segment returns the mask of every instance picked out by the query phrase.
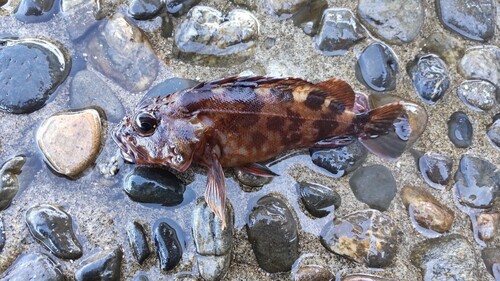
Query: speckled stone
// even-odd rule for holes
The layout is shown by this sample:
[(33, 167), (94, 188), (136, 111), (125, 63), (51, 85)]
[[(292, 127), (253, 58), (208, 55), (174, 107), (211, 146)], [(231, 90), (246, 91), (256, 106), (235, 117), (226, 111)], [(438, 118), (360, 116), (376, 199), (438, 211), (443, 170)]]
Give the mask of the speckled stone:
[(465, 47), (462, 41), (459, 40), (445, 32), (436, 31), (430, 34), (426, 39), (422, 41), (421, 46), (423, 51), (427, 53), (432, 53), (438, 55), (442, 59), (449, 65), (453, 65), (462, 58), (465, 51)]
[(420, 56), (415, 59), (409, 68), (408, 72), (413, 82), (413, 85), (419, 97), (427, 104), (434, 104), (443, 97), (450, 84), (450, 77), (445, 63), (437, 56), (430, 54), (425, 54), (427, 55)]
[(44, 254), (38, 253), (31, 253), (29, 254), (23, 254), (18, 257), (11, 266), (4, 271), (0, 276), (0, 280), (24, 281), (25, 280), (39, 280), (43, 276), (43, 280), (58, 281), (62, 281), (66, 280), (60, 269), (53, 260)]
[(68, 32), (70, 37), (74, 42), (84, 38), (99, 22), (98, 20), (103, 17), (101, 9), (103, 6), (103, 0), (87, 1), (89, 0), (63, 0), (61, 5), (63, 18), (66, 24), (66, 29)]
[(493, 108), (496, 102), (496, 97), (497, 91), (500, 91), (495, 85), (487, 81), (479, 80), (473, 80), (471, 81), (465, 81), (461, 83), (457, 90), (457, 94), (460, 99), (470, 108), (476, 111), (487, 111)]
[(382, 211), (389, 209), (390, 204), (395, 196), (397, 190), (396, 186), (396, 182), (390, 170), (384, 166), (378, 164), (360, 168), (354, 172), (349, 181), (350, 188), (358, 200), (366, 204), (370, 207)]
[(477, 214), (476, 218), (478, 234), (479, 239), (486, 241), (490, 241), (494, 239), (499, 233), (500, 221), (500, 213), (496, 212), (486, 212)]
[(76, 271), (74, 276), (76, 281), (100, 280), (113, 281), (121, 281), (121, 273), (122, 259), (123, 253), (120, 248), (117, 248), (112, 251), (103, 251), (93, 256), (85, 261), (85, 265)]
[(419, 169), (423, 177), (427, 184), (434, 188), (439, 189), (443, 189), (449, 182), (451, 178), (452, 174), (453, 163), (453, 159), (447, 156), (438, 153), (432, 152), (426, 153), (418, 159), (418, 163)]
[(291, 276), (291, 280), (296, 281), (328, 281), (336, 279), (333, 274), (328, 268), (327, 264), (318, 256), (313, 254), (303, 254), (294, 264), (292, 268)]
[(364, 49), (358, 59), (355, 68), (356, 78), (368, 88), (378, 92), (393, 91), (396, 87), (396, 77), (399, 67), (396, 56), (392, 50), (388, 46), (381, 43), (373, 43)]
[(471, 123), (467, 115), (463, 111), (459, 111), (452, 114), (449, 119), (447, 123), (448, 127), (448, 136), (451, 142), (458, 148), (466, 148), (472, 146), (473, 132), (473, 128)]
[(481, 46), (467, 49), (467, 50), (460, 62), (459, 69), (460, 73), (467, 79), (479, 79), (486, 80), (494, 84), (498, 87), (500, 87), (500, 48), (496, 46)]
[(0, 166), (0, 211), (5, 209), (9, 207), (13, 199), (16, 195), (19, 189), (19, 182), (17, 177), (21, 172), (21, 170), (24, 165), (26, 161), (26, 157), (23, 155), (18, 155), (8, 160)]
[(364, 163), (368, 154), (368, 151), (359, 141), (355, 140), (354, 142), (348, 145), (336, 148), (327, 149), (321, 148), (311, 148), (310, 153), (312, 161), (314, 164), (330, 172), (334, 178), (342, 177), (354, 171)]

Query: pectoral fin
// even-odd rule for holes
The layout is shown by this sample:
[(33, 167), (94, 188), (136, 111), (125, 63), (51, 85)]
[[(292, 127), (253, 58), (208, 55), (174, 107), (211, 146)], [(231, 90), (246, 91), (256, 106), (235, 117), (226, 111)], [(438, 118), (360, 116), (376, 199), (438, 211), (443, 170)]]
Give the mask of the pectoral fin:
[(214, 213), (222, 222), (222, 227), (225, 228), (226, 226), (225, 214), (226, 206), (226, 190), (224, 173), (221, 165), (216, 155), (212, 153), (210, 165), (208, 168), (208, 177), (206, 189), (205, 194), (205, 199), (209, 207)]
[(266, 177), (271, 177), (278, 176), (278, 174), (277, 174), (272, 171), (267, 167), (261, 164), (255, 163), (253, 163), (237, 168), (244, 172), (250, 174), (257, 176)]

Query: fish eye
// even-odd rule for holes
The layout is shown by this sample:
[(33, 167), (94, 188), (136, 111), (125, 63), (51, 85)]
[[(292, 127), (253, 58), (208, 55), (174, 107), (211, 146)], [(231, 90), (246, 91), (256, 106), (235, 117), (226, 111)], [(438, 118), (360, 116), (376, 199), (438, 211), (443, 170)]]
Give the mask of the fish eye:
[(137, 130), (141, 133), (145, 135), (149, 135), (153, 133), (157, 126), (157, 120), (151, 113), (143, 112), (136, 115), (134, 124)]

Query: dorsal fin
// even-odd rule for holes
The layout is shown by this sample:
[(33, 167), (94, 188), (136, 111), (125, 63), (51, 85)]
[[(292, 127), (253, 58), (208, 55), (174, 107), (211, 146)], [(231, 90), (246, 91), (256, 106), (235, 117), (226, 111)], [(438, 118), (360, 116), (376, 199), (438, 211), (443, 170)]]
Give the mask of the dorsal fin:
[(344, 81), (339, 79), (333, 78), (334, 79), (327, 80), (316, 84), (317, 87), (321, 88), (323, 92), (327, 94), (329, 99), (333, 101), (339, 102), (343, 104), (347, 110), (353, 110), (355, 99), (355, 94), (353, 90), (349, 84)]
[(261, 76), (234, 76), (226, 78), (205, 82), (203, 82), (192, 88), (192, 90), (201, 90), (199, 91), (210, 90), (216, 88), (229, 86), (236, 87), (254, 87), (254, 88), (265, 85), (272, 85), (278, 84), (281, 86), (292, 85), (300, 83), (309, 83), (299, 78), (280, 78)]

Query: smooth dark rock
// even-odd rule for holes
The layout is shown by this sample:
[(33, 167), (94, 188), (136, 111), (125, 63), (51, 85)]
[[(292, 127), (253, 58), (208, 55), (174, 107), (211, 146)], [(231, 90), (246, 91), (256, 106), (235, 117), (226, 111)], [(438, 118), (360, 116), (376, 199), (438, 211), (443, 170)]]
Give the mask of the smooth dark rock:
[(37, 253), (32, 253), (30, 254), (23, 254), (16, 259), (15, 262), (0, 275), (0, 280), (18, 281), (31, 280), (58, 281), (63, 281), (67, 279), (64, 276), (56, 263), (45, 254)]
[(485, 265), (487, 270), (490, 274), (494, 275), (493, 271), (493, 267), (495, 264), (500, 265), (500, 248), (488, 248), (490, 247), (482, 249), (481, 254), (482, 259)]
[(128, 12), (132, 17), (138, 20), (147, 20), (152, 19), (159, 15), (162, 10), (163, 6), (163, 2), (160, 0), (132, 0), (129, 5)]
[(112, 251), (103, 251), (87, 260), (85, 265), (75, 272), (75, 277), (76, 281), (91, 281), (95, 280), (106, 281), (120, 281), (121, 275), (121, 270), (122, 258), (123, 254), (121, 248), (117, 248)]
[(453, 165), (453, 161), (450, 157), (440, 154), (432, 152), (426, 153), (418, 159), (418, 166), (421, 173), (423, 177), (427, 184), (434, 188), (439, 189), (443, 189), (449, 182), (451, 178), (451, 174)]
[(260, 267), (270, 273), (279, 272), (285, 272), (290, 270), (292, 265), (299, 256), (299, 238), (298, 234), (297, 223), (291, 211), (283, 200), (272, 195), (266, 195), (258, 200), (250, 212), (247, 224), (247, 234), (258, 263)]
[(271, 177), (259, 176), (248, 173), (239, 169), (236, 169), (236, 179), (237, 177), (239, 183), (243, 190), (248, 192), (255, 191), (259, 189), (273, 180), (273, 177)]
[(425, 276), (425, 280), (478, 280), (479, 273), (475, 255), (475, 251), (471, 244), (463, 237), (457, 234), (450, 235), (426, 240), (415, 245), (411, 254), (410, 260), (416, 267), (421, 269), (422, 277)]
[(325, 169), (332, 173), (334, 178), (342, 177), (355, 170), (365, 161), (368, 153), (367, 149), (357, 140), (348, 145), (337, 148), (328, 149), (320, 148), (314, 148), (310, 149), (310, 152), (313, 163), (320, 167)]
[(466, 154), (461, 157), (458, 169), (454, 177), (455, 181), (454, 187), (456, 188), (459, 202), (474, 208), (479, 208), (484, 209), (492, 207), (495, 199), (500, 195), (500, 172), (495, 165), (481, 158)]
[(422, 50), (427, 53), (431, 53), (437, 55), (442, 59), (449, 65), (453, 65), (462, 58), (465, 50), (465, 47), (462, 41), (459, 40), (445, 32), (437, 31), (430, 34), (421, 44)]
[(438, 17), (444, 26), (446, 28), (462, 36), (467, 39), (483, 42), (490, 40), (494, 36), (495, 30), (495, 25), (496, 5), (499, 5), (493, 0), (477, 0), (473, 1), (467, 0), (437, 0), (436, 3)]
[(169, 13), (177, 17), (181, 16), (185, 14), (194, 6), (198, 4), (202, 0), (166, 0), (165, 3), (168, 14)]
[(0, 218), (0, 253), (1, 253), (5, 245), (6, 239), (6, 235), (3, 221), (3, 217), (1, 215)]
[(291, 276), (291, 280), (296, 281), (328, 281), (335, 280), (335, 276), (333, 274), (328, 268), (325, 262), (316, 255), (312, 254), (303, 254), (294, 264), (292, 270)]
[(298, 183), (300, 197), (307, 211), (312, 215), (319, 218), (324, 217), (340, 207), (341, 203), (341, 198), (339, 194), (334, 190), (325, 186), (317, 184), (305, 182)]
[(159, 97), (163, 97), (168, 96), (176, 92), (191, 88), (201, 83), (200, 82), (193, 80), (182, 78), (174, 77), (166, 80), (156, 85), (148, 91), (148, 92), (143, 98), (143, 100), (149, 98)]
[(0, 7), (1, 7), (7, 3), (9, 1), (7, 0), (0, 0)]
[(304, 32), (306, 34), (310, 36), (314, 36), (317, 32), (324, 10), (328, 8), (328, 4), (326, 0), (317, 0), (313, 1), (309, 1), (301, 8), (295, 13), (293, 15), (290, 19), (293, 21), (294, 25), (300, 27)]
[(56, 256), (63, 259), (79, 259), (82, 255), (82, 248), (80, 243), (76, 237), (73, 230), (72, 219), (68, 213), (67, 213), (59, 207), (46, 204), (30, 207), (26, 212), (26, 222), (31, 233), (34, 237), (44, 245)]
[(16, 195), (19, 189), (19, 183), (17, 175), (18, 175), (22, 172), (22, 168), (26, 161), (26, 157), (23, 155), (18, 155), (8, 160), (0, 166), (0, 211), (5, 209), (9, 207), (13, 199)]
[(349, 181), (351, 189), (358, 200), (366, 204), (370, 207), (382, 211), (388, 210), (390, 204), (396, 193), (396, 182), (390, 170), (384, 166), (378, 164), (360, 168), (354, 172)]
[(367, 87), (375, 91), (382, 92), (394, 90), (396, 86), (396, 77), (399, 67), (396, 57), (392, 50), (386, 45), (379, 43), (373, 43), (363, 50), (356, 64), (356, 78)]
[(165, 206), (175, 206), (181, 204), (184, 199), (185, 186), (175, 175), (164, 169), (152, 167), (138, 166), (128, 174), (124, 180), (124, 190), (131, 199), (137, 202), (161, 204)]
[(498, 148), (500, 148), (500, 119), (497, 119), (497, 120), (493, 122), (494, 123), (490, 125), (487, 130), (487, 135), (492, 144), (496, 146)]
[(389, 266), (396, 255), (398, 243), (397, 238), (397, 227), (390, 217), (376, 210), (368, 209), (352, 213), (340, 218), (336, 218), (333, 222), (328, 223), (323, 229), (321, 233), (321, 243), (328, 250), (359, 263), (363, 263), (369, 267), (381, 268)]
[(457, 94), (464, 104), (465, 104), (470, 108), (476, 111), (487, 111), (491, 109), (495, 106), (496, 102), (496, 97), (497, 93), (500, 89), (493, 84), (487, 81), (479, 80), (474, 80), (472, 81), (466, 81), (462, 82), (457, 90)]
[(408, 69), (409, 74), (412, 79), (414, 88), (421, 99), (428, 104), (433, 104), (442, 98), (444, 94), (449, 87), (450, 81), (449, 73), (445, 63), (435, 55), (427, 54), (428, 55), (421, 56), (415, 59)]
[(404, 0), (400, 1), (384, 0), (360, 0), (358, 6), (358, 15), (363, 24), (380, 38), (394, 44), (401, 44), (413, 41), (418, 35), (423, 25), (425, 15), (422, 1), (418, 0)]
[(174, 268), (178, 265), (182, 257), (183, 251), (183, 247), (179, 239), (176, 229), (164, 221), (159, 221), (154, 224), (152, 232), (153, 232), (154, 243), (161, 270), (166, 271), (172, 270)]
[(461, 111), (453, 113), (448, 121), (448, 136), (450, 140), (456, 147), (461, 148), (466, 148), (472, 145), (473, 132), (473, 128), (471, 123), (467, 115)]
[(324, 11), (319, 32), (315, 38), (315, 47), (326, 55), (343, 55), (354, 45), (366, 37), (366, 33), (362, 26), (360, 25), (351, 11), (347, 9), (330, 8)]
[(76, 109), (92, 106), (96, 106), (105, 111), (108, 120), (115, 123), (121, 120), (125, 114), (125, 109), (120, 101), (113, 92), (102, 79), (92, 72), (87, 70), (84, 70), (77, 73), (72, 80), (70, 86), (70, 100), (69, 104), (71, 108)]
[(0, 39), (0, 86), (0, 111), (17, 114), (30, 113), (39, 109), (45, 105), (49, 98), (65, 80), (71, 67), (71, 63), (69, 58), (61, 48), (47, 41), (39, 39)]
[(139, 222), (135, 221), (127, 223), (127, 231), (128, 239), (134, 255), (139, 264), (143, 264), (143, 263), (151, 254), (149, 246), (143, 226)]
[(17, 20), (27, 23), (36, 23), (48, 21), (52, 19), (60, 10), (60, 6), (61, 4), (60, 0), (21, 0), (18, 6), (14, 12), (14, 16), (15, 16)]
[(468, 48), (460, 62), (459, 69), (460, 73), (467, 79), (473, 79), (486, 80), (494, 84), (498, 87), (500, 87), (500, 49), (498, 46), (483, 46)]
[(170, 38), (173, 36), (174, 28), (173, 22), (172, 18), (166, 15), (163, 15), (161, 18), (161, 33), (160, 33), (163, 38)]

